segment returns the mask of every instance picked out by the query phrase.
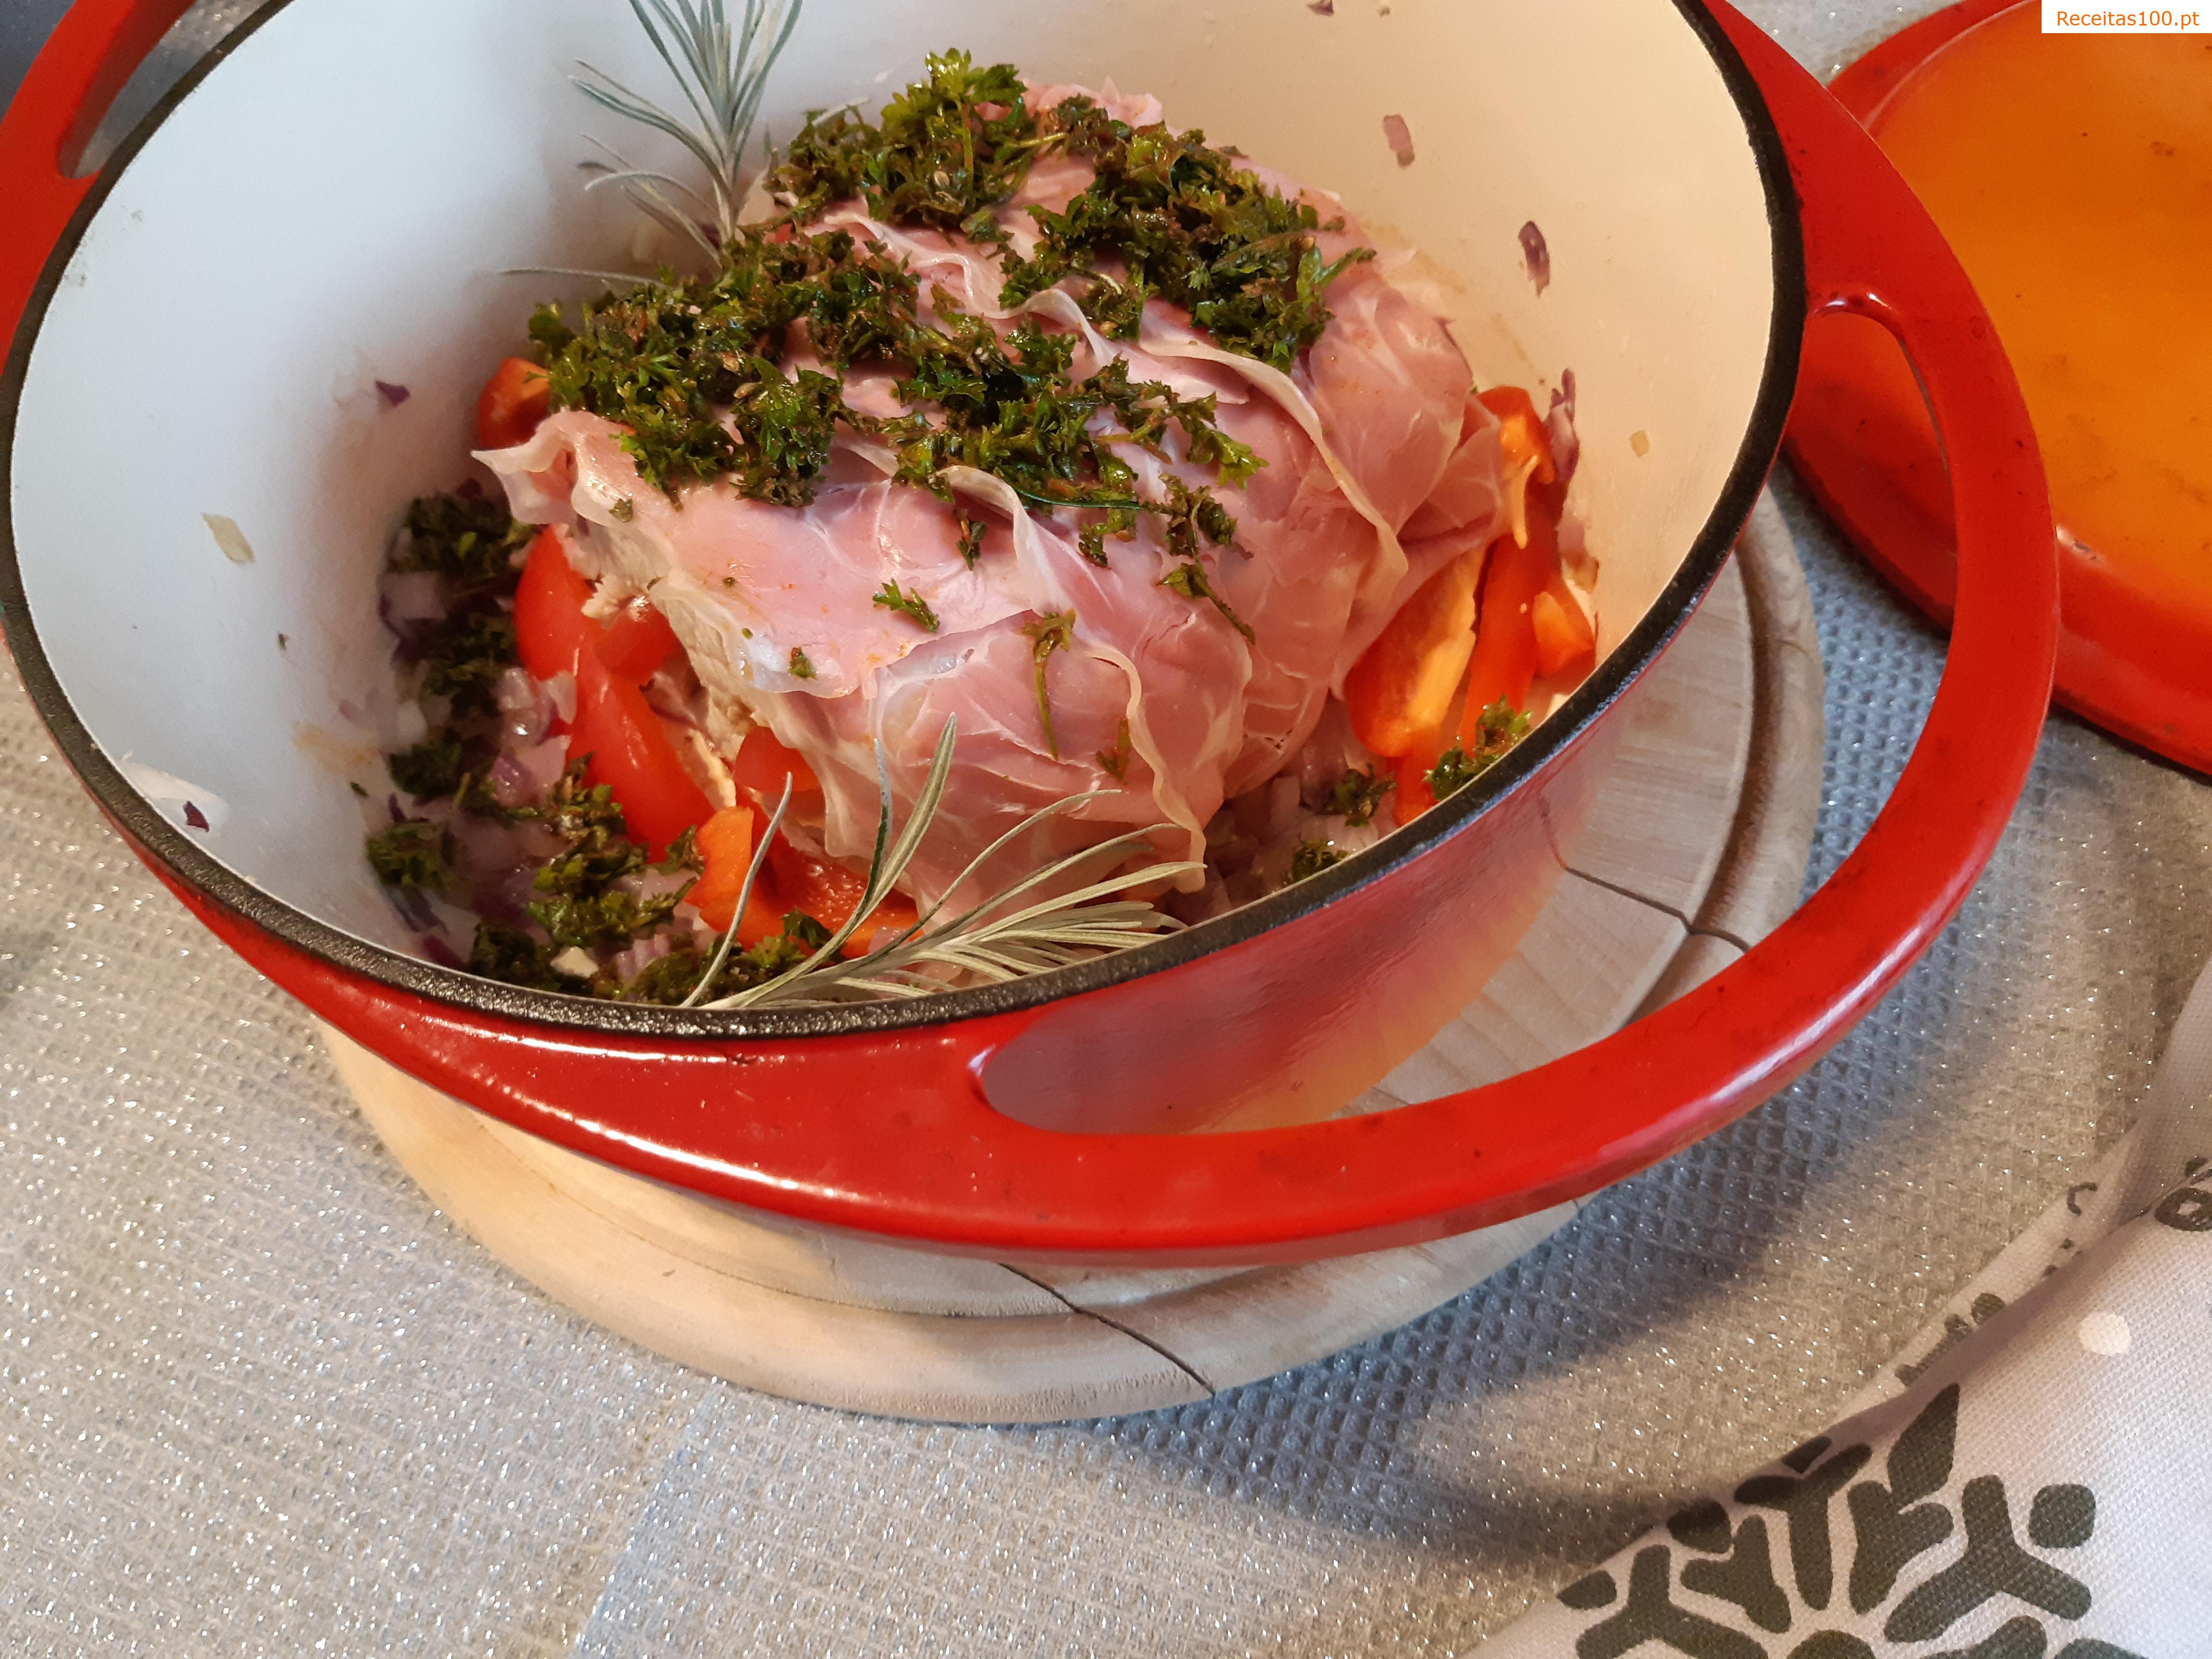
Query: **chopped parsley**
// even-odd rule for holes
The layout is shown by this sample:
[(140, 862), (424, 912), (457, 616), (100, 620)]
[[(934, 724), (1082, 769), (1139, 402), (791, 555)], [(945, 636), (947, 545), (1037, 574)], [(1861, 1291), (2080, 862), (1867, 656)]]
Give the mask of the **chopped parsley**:
[(386, 767), (392, 783), (401, 790), (419, 799), (453, 795), (459, 788), (465, 775), (462, 744), (449, 732), (387, 757)]
[(1299, 843), (1294, 854), (1288, 878), (1292, 882), (1301, 881), (1342, 861), (1346, 855), (1331, 842), (1324, 840), (1307, 840)]
[(1323, 226), (1315, 208), (1267, 189), (1232, 151), (1208, 146), (1199, 131), (1173, 133), (1163, 123), (1136, 128), (1111, 116), (1093, 100), (1079, 96), (1064, 100), (1041, 124), (1046, 137), (1096, 167), (1094, 181), (1059, 212), (1032, 207), (1041, 240), (1029, 260), (1011, 259), (1001, 301), (1008, 305), (1072, 276), (1087, 284), (1080, 302), (1103, 330), (1115, 337), (1135, 338), (1146, 301), (1155, 296), (1181, 307), (1222, 347), (1288, 371), (1300, 349), (1317, 341), (1331, 317), (1322, 301), (1328, 287), (1351, 264), (1374, 258), (1372, 249), (1353, 248), (1333, 262), (1324, 262), (1312, 239)]
[(420, 742), (387, 758), (387, 769), (395, 787), (419, 799), (454, 796), (471, 774), (481, 775), (496, 755), (495, 686), (517, 658), (511, 606), (525, 550), (537, 527), (514, 520), (503, 501), (455, 494), (425, 496), (410, 503), (386, 566), (391, 574), (435, 575), (443, 615), (393, 623), (402, 696), (418, 701), (433, 724)]
[(1024, 625), (1021, 632), (1032, 642), (1036, 696), (1042, 725), (1050, 754), (1057, 760), (1060, 756), (1048, 692), (1046, 666), (1053, 653), (1073, 644), (1074, 612), (1066, 611), (1048, 614)]
[(1133, 743), (1128, 720), (1125, 716), (1120, 722), (1115, 744), (1109, 750), (1100, 751), (1094, 757), (1103, 769), (1118, 782), (1126, 782), (1127, 770), (1133, 752)]
[(975, 240), (996, 240), (988, 210), (1018, 190), (1037, 145), (1037, 125), (1024, 104), (1025, 88), (1011, 64), (976, 68), (968, 52), (954, 50), (927, 58), (925, 76), (886, 104), (876, 125), (848, 111), (811, 116), (766, 182), (775, 199), (801, 220), (838, 201), (860, 196), (872, 215), (890, 222), (963, 232)]
[(902, 592), (896, 580), (887, 580), (881, 590), (872, 598), (875, 605), (904, 614), (928, 633), (939, 632), (939, 621), (933, 611), (919, 595)]
[(1344, 817), (1347, 827), (1361, 827), (1371, 823), (1385, 796), (1396, 788), (1396, 782), (1379, 766), (1372, 769), (1349, 769), (1331, 787), (1324, 811)]
[(1255, 639), (1253, 631), (1212, 586), (1205, 568), (1194, 552), (1187, 562), (1176, 565), (1161, 580), (1161, 585), (1194, 601), (1202, 600), (1211, 603), (1249, 642)]
[(426, 819), (406, 818), (367, 837), (367, 856), (379, 879), (388, 885), (433, 895), (443, 891), (449, 884), (452, 842), (444, 826)]
[(794, 646), (790, 652), (788, 660), (788, 672), (793, 677), (804, 680), (811, 680), (816, 678), (817, 671), (804, 650)]
[[(582, 307), (573, 324), (555, 304), (539, 307), (529, 331), (545, 357), (552, 407), (583, 409), (629, 428), (622, 441), (644, 479), (672, 495), (680, 483), (727, 477), (748, 496), (792, 506), (808, 502), (839, 424), (873, 434), (881, 423), (844, 405), (841, 374), (854, 362), (884, 356), (915, 326), (915, 281), (903, 265), (845, 232), (792, 233), (787, 226), (747, 226), (723, 246), (720, 269), (709, 278), (683, 278), (668, 272), (621, 295), (609, 293)], [(804, 323), (814, 349), (834, 374), (805, 368), (788, 376), (781, 367), (793, 325)]]
[(1455, 740), (1425, 776), (1433, 797), (1439, 802), (1480, 776), (1506, 754), (1530, 729), (1530, 719), (1501, 699), (1483, 710), (1478, 720), (1477, 742), (1472, 754)]
[(974, 568), (981, 552), (983, 538), (988, 526), (984, 520), (972, 519), (963, 514), (958, 520), (959, 530), (956, 546), (964, 563), (970, 570)]

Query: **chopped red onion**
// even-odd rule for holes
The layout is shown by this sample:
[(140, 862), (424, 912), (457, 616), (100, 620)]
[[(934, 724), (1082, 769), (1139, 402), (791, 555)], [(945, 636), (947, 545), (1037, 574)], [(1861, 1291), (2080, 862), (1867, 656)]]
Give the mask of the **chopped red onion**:
[(557, 781), (566, 764), (567, 738), (553, 738), (520, 749), (501, 752), (487, 772), (487, 781), (495, 799), (502, 806), (512, 809), (535, 804)]
[(202, 810), (193, 802), (187, 800), (183, 804), (183, 814), (185, 823), (191, 828), (204, 831), (210, 830), (210, 823)]
[(412, 887), (400, 887), (386, 890), (394, 908), (413, 931), (426, 934), (441, 926), (424, 896)]
[(466, 964), (449, 944), (435, 934), (425, 933), (419, 935), (416, 941), (419, 952), (435, 965), (456, 969), (464, 969)]
[(380, 379), (374, 381), (377, 392), (387, 408), (396, 408), (408, 400), (411, 394), (410, 389), (404, 386), (385, 381)]
[(1414, 149), (1409, 127), (1401, 115), (1389, 114), (1382, 118), (1383, 134), (1401, 167), (1410, 166), (1414, 159)]
[(665, 931), (656, 931), (653, 935), (635, 941), (611, 958), (608, 968), (619, 979), (625, 981), (633, 979), (650, 963), (670, 954), (672, 947), (671, 939)]
[(495, 818), (465, 811), (450, 814), (447, 820), (456, 866), (467, 873), (502, 872), (516, 863), (517, 851), (513, 829)]
[(568, 740), (566, 736), (554, 736), (537, 744), (514, 752), (514, 757), (527, 775), (538, 793), (550, 789), (559, 780), (568, 763)]
[(448, 603), (441, 576), (435, 571), (421, 570), (385, 574), (379, 580), (380, 615), (388, 628), (403, 637), (411, 631), (410, 624), (441, 620), (447, 615)]
[(495, 687), (495, 701), (502, 718), (501, 747), (518, 750), (540, 742), (550, 729), (556, 712), (552, 696), (544, 685), (520, 666), (511, 666), (503, 671)]
[(648, 868), (618, 879), (614, 884), (617, 890), (625, 891), (641, 901), (672, 895), (686, 890), (695, 878), (690, 872), (665, 872)]
[(1555, 463), (1562, 483), (1571, 480), (1578, 464), (1580, 443), (1575, 425), (1577, 388), (1574, 371), (1570, 368), (1563, 370), (1560, 387), (1553, 392), (1547, 428)]
[(472, 476), (461, 482), (453, 493), (464, 500), (481, 500), (484, 493), (483, 485), (478, 478)]
[(1523, 252), (1525, 267), (1540, 296), (1551, 282), (1552, 270), (1547, 243), (1539, 227), (1533, 220), (1523, 224), (1517, 235)]
[(502, 752), (492, 763), (486, 775), (486, 781), (495, 800), (501, 806), (511, 810), (529, 805), (537, 795), (527, 773), (512, 755)]

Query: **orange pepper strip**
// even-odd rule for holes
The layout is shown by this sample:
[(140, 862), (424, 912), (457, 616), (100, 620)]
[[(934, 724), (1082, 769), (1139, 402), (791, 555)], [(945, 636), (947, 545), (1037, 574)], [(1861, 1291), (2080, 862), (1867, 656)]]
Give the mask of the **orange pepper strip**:
[(1397, 757), (1413, 750), (1424, 732), (1441, 729), (1449, 723), (1452, 700), (1474, 647), (1475, 591), (1482, 564), (1482, 550), (1476, 548), (1455, 559), (1427, 580), (1398, 612), (1346, 677), (1346, 702), (1357, 736), (1378, 756)]
[[(733, 807), (715, 811), (696, 831), (696, 844), (704, 860), (704, 872), (685, 896), (710, 927), (720, 932), (728, 928), (751, 860), (755, 813), (748, 807)], [(782, 933), (781, 910), (769, 888), (769, 873), (765, 869), (747, 904), (744, 920), (738, 931), (738, 945), (748, 947)]]
[(1587, 665), (1595, 654), (1595, 635), (1581, 603), (1567, 587), (1564, 576), (1556, 573), (1545, 589), (1530, 604), (1530, 619), (1535, 640), (1537, 672), (1547, 677), (1555, 676), (1579, 663)]
[(1516, 386), (1498, 386), (1477, 393), (1477, 400), (1499, 419), (1502, 428), (1500, 441), (1508, 473), (1533, 459), (1535, 464), (1534, 476), (1535, 482), (1549, 485), (1557, 480), (1547, 422), (1538, 414), (1527, 391)]
[(1529, 544), (1520, 548), (1507, 536), (1493, 544), (1476, 630), (1476, 641), (1469, 672), (1468, 697), (1458, 722), (1461, 743), (1471, 748), (1479, 738), (1477, 727), (1481, 712), (1501, 699), (1516, 709), (1525, 709), (1529, 686), (1536, 672), (1536, 641), (1529, 610), (1556, 568), (1556, 545), (1547, 526), (1540, 515), (1531, 515)]
[(1396, 786), (1391, 795), (1395, 823), (1404, 825), (1436, 804), (1426, 775), (1433, 769), (1442, 751), (1440, 745), (1430, 752), (1411, 752), (1396, 762)]

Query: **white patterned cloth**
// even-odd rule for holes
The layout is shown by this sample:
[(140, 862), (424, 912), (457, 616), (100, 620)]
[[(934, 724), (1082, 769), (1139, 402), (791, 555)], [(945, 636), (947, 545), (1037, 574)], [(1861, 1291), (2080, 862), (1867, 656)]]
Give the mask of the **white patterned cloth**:
[(1589, 1659), (1666, 1652), (1714, 1659), (2184, 1659), (2212, 1653), (2212, 967), (2206, 969), (2176, 1025), (2141, 1120), (2123, 1141), (1968, 1285), (1835, 1425), (1725, 1492), (1687, 1504), (1482, 1650), (1486, 1659), (1562, 1655)]

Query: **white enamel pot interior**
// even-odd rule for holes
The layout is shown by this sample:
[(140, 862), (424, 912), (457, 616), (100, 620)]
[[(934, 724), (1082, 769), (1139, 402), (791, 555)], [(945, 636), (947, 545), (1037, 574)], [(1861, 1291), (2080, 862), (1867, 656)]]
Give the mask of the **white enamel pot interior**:
[[(578, 58), (666, 100), (666, 74), (618, 0), (294, 0), (270, 7), (143, 127), (112, 166), (57, 284), (30, 313), (9, 446), (9, 532), (27, 613), (8, 617), (18, 655), (44, 661), (42, 709), (105, 801), (173, 872), (290, 939), (371, 976), (465, 1001), (473, 981), (419, 964), (360, 849), (386, 789), (379, 753), (392, 737), (386, 638), (376, 621), (376, 577), (404, 502), (465, 477), (473, 395), (538, 301), (588, 287), (509, 268), (628, 266), (636, 222), (610, 191), (582, 193), (587, 132), (654, 164), (680, 158), (582, 100), (566, 77)], [(1176, 126), (1194, 126), (1342, 199), (1381, 235), (1410, 244), (1480, 382), (1526, 385), (1540, 403), (1573, 370), (1583, 457), (1571, 501), (1601, 562), (1601, 666), (1593, 685), (1527, 745), (1554, 751), (1656, 654), (1717, 565), (1778, 442), (1800, 297), (1771, 130), (1740, 66), (1701, 13), (1668, 0), (1402, 0), (1319, 14), (1287, 0), (963, 0), (959, 4), (812, 0), (774, 77), (763, 127), (787, 137), (811, 107), (878, 101), (947, 45), (1018, 64), (1030, 78), (1153, 91)], [(528, 993), (500, 1006), (574, 1024), (647, 1018)], [(1549, 285), (1532, 281), (1518, 233), (1533, 222), (1549, 246)], [(1414, 159), (1403, 165), (1384, 134), (1393, 115), (1410, 131)]]

